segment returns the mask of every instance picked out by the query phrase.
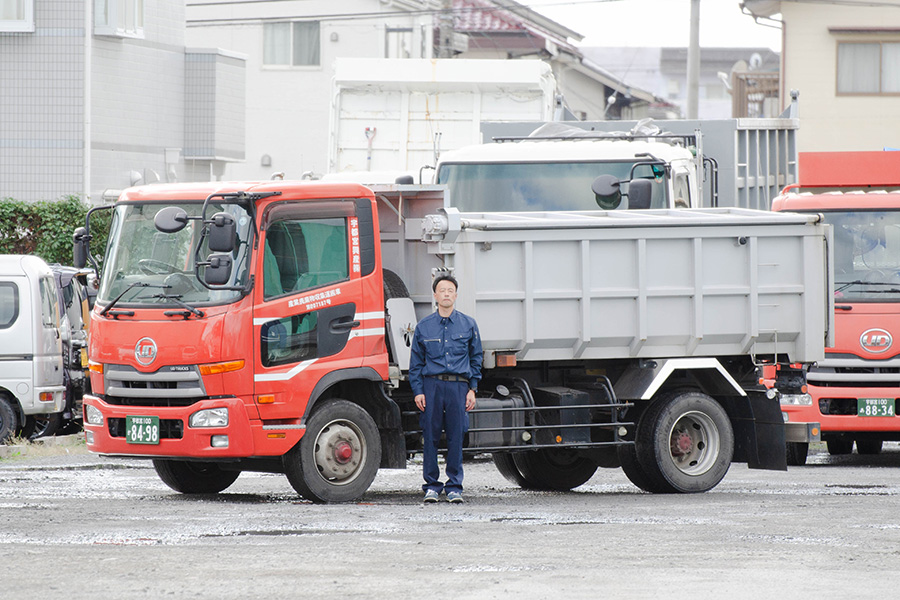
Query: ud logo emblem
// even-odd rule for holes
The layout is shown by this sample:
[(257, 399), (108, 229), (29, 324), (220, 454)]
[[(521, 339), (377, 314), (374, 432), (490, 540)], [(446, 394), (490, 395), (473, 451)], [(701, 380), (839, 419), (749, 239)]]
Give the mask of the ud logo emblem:
[(155, 359), (157, 355), (157, 346), (154, 339), (147, 337), (139, 339), (135, 346), (135, 357), (137, 362), (142, 366), (146, 366), (152, 363)]
[(881, 353), (886, 351), (892, 346), (892, 336), (888, 331), (878, 328), (874, 328), (864, 331), (860, 338), (860, 343), (861, 347), (871, 353)]

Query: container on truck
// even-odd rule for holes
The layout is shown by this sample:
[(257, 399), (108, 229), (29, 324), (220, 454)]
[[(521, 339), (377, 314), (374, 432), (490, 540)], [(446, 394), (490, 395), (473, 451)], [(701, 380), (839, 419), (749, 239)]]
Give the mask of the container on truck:
[(424, 165), (433, 166), (439, 153), (481, 142), (481, 124), (486, 121), (543, 121), (553, 119), (556, 97), (556, 85), (550, 66), (542, 61), (415, 59), (404, 60), (340, 58), (335, 61), (329, 133), (329, 173), (338, 174), (352, 172), (372, 183), (377, 180), (393, 182), (398, 172), (417, 174)]
[[(785, 469), (785, 439), (810, 439), (803, 423), (783, 424), (777, 395), (799, 393), (797, 370), (783, 369), (778, 391), (765, 389), (758, 376), (760, 363), (806, 364), (821, 359), (831, 330), (829, 230), (817, 217), (735, 209), (549, 212), (462, 212), (448, 203), (442, 186), (393, 185), (372, 189), (357, 184), (279, 181), (148, 186), (126, 190), (115, 205), (98, 297), (91, 316), (90, 363), (92, 390), (84, 399), (84, 424), (88, 449), (104, 455), (150, 458), (162, 480), (178, 492), (220, 492), (245, 471), (283, 472), (300, 495), (317, 502), (353, 501), (367, 490), (379, 467), (402, 468), (421, 447), (418, 414), (406, 379), (410, 335), (418, 319), (432, 309), (430, 283), (436, 272), (449, 269), (460, 281), (458, 308), (479, 320), (485, 354), (484, 375), (466, 446), (469, 453), (492, 453), (500, 473), (524, 487), (567, 490), (585, 483), (599, 467), (620, 467), (639, 488), (654, 492), (703, 492), (718, 484), (734, 460), (759, 468)], [(76, 265), (86, 260), (90, 221), (75, 234)], [(647, 195), (648, 189), (636, 185), (629, 193)]]
[(38, 257), (29, 255), (2, 255), (0, 259), (0, 442), (5, 441), (17, 434), (30, 437), (38, 423), (62, 412), (65, 407), (64, 367), (58, 290), (53, 273), (47, 263)]
[[(858, 454), (878, 454), (884, 442), (900, 440), (900, 419), (897, 415), (900, 381), (900, 276), (900, 152), (813, 152), (800, 154), (800, 180), (775, 199), (772, 210), (821, 215), (834, 230), (834, 261), (835, 345), (826, 349), (826, 357), (810, 367), (808, 374), (808, 394), (792, 396), (782, 407), (787, 419), (803, 421), (812, 419), (821, 423), (821, 436), (832, 455), (850, 454), (855, 444)], [(801, 465), (806, 462), (809, 446), (805, 443), (792, 443), (787, 445), (789, 464)]]

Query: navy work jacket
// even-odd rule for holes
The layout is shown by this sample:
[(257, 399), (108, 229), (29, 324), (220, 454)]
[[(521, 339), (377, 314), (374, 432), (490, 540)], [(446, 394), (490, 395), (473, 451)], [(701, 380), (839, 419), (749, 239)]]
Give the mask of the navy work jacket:
[(449, 317), (441, 317), (439, 312), (435, 312), (422, 319), (416, 327), (411, 346), (409, 378), (414, 395), (424, 394), (424, 378), (431, 375), (451, 374), (459, 375), (469, 380), (469, 389), (476, 390), (480, 380), (483, 355), (481, 340), (478, 328), (474, 319), (454, 309)]

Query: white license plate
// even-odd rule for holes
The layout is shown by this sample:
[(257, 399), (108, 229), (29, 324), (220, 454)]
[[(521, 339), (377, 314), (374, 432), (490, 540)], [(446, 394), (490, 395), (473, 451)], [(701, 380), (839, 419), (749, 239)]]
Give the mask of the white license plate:
[(159, 417), (155, 416), (126, 416), (126, 442), (130, 444), (159, 444), (160, 436)]

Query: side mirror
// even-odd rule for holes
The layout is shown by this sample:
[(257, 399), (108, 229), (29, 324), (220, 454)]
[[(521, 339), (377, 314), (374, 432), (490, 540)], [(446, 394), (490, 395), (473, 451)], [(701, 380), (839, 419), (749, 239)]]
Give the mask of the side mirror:
[(622, 198), (621, 187), (621, 183), (614, 175), (605, 174), (597, 177), (592, 183), (591, 188), (595, 196), (595, 201), (601, 209), (608, 210), (614, 210), (619, 207)]
[(628, 209), (649, 209), (651, 205), (652, 189), (652, 182), (647, 179), (633, 179), (629, 184), (628, 195)]
[(209, 285), (226, 285), (230, 279), (233, 263), (231, 255), (226, 253), (221, 254), (214, 254), (210, 255), (204, 273), (204, 281)]
[(234, 218), (230, 214), (223, 212), (214, 214), (211, 220), (211, 226), (209, 230), (208, 244), (210, 251), (227, 253), (233, 251), (235, 246), (236, 230), (236, 224)]
[(157, 230), (164, 233), (175, 233), (184, 229), (188, 222), (188, 217), (186, 211), (180, 207), (171, 206), (162, 209), (158, 211), (154, 219), (154, 224)]
[(75, 229), (73, 236), (73, 264), (75, 267), (80, 269), (85, 267), (87, 262), (88, 247), (87, 232), (86, 227), (79, 227)]

